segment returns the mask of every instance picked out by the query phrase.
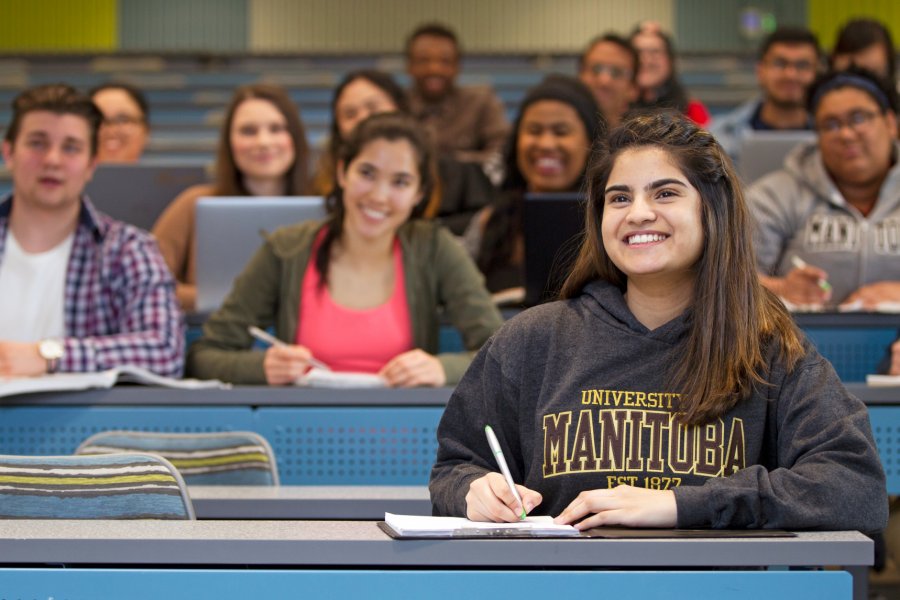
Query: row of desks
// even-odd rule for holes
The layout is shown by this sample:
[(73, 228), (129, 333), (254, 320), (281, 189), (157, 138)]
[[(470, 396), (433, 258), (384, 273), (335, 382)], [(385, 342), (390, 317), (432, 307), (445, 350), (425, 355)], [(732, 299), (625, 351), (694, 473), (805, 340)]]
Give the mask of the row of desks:
[[(562, 589), (577, 596), (628, 592), (639, 597), (701, 598), (865, 599), (866, 566), (872, 563), (873, 542), (856, 532), (806, 532), (794, 538), (620, 539), (506, 539), (392, 540), (371, 521), (8, 521), (0, 531), (0, 567), (0, 583), (5, 597), (77, 597), (77, 591), (88, 586), (91, 598), (144, 598), (144, 585), (166, 587), (168, 598), (221, 597), (273, 597), (285, 593), (341, 597), (350, 593), (389, 598), (485, 596), (543, 598)], [(840, 564), (844, 571), (785, 570), (791, 567), (807, 568)], [(48, 563), (80, 568), (46, 570), (38, 567)], [(98, 571), (83, 567), (104, 566)]]

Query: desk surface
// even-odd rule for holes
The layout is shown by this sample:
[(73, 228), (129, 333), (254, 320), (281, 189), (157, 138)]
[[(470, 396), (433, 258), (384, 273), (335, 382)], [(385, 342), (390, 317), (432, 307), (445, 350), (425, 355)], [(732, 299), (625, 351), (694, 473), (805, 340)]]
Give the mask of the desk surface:
[(392, 540), (371, 521), (133, 521), (12, 520), (3, 522), (0, 540), (0, 560), (16, 563), (219, 565), (370, 566), (512, 567), (663, 567), (696, 566), (725, 567), (838, 565), (856, 566), (873, 564), (873, 541), (858, 532), (806, 532), (795, 538), (724, 538), (661, 540), (534, 539), (474, 540)]
[(198, 519), (330, 519), (375, 520), (382, 519), (385, 513), (431, 515), (431, 504), (427, 487), (423, 486), (193, 486), (189, 491)]
[[(191, 406), (445, 406), (453, 391), (451, 387), (403, 389), (352, 389), (346, 390), (256, 386), (238, 386), (228, 389), (183, 390), (137, 385), (120, 385), (109, 389), (51, 393), (27, 394), (3, 398), (2, 404), (6, 406), (45, 406), (62, 405), (153, 406), (166, 405)], [(871, 387), (863, 383), (846, 383), (847, 389), (868, 404), (900, 404), (900, 387)]]
[(161, 405), (196, 406), (211, 405), (272, 406), (445, 406), (453, 390), (451, 387), (402, 389), (330, 389), (260, 386), (238, 386), (228, 389), (213, 389), (187, 390), (137, 385), (117, 385), (112, 388), (79, 391), (26, 394), (3, 398), (3, 405), (26, 405), (31, 406), (54, 405)]

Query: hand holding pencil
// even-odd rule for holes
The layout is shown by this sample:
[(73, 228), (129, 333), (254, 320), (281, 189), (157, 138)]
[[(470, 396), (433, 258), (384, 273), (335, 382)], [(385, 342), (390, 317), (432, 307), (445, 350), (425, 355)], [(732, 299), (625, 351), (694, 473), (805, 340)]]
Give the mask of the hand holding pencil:
[(808, 305), (819, 305), (824, 304), (832, 298), (832, 288), (828, 280), (828, 274), (824, 270), (806, 263), (800, 256), (793, 255), (790, 261), (794, 268), (784, 277), (784, 289), (781, 295), (795, 304)]

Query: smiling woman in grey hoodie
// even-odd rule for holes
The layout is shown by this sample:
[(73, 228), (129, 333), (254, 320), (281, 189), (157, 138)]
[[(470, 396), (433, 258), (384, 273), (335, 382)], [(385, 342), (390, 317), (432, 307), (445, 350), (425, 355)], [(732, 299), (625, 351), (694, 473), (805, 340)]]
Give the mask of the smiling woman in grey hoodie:
[(488, 423), (496, 431), (525, 510), (584, 528), (599, 526), (830, 529), (880, 530), (888, 516), (885, 482), (864, 405), (846, 392), (829, 363), (806, 343), (778, 299), (760, 285), (756, 276), (748, 213), (736, 177), (722, 149), (709, 134), (678, 115), (660, 114), (633, 118), (610, 135), (591, 170), (584, 245), (562, 292), (563, 300), (534, 308), (509, 321), (482, 349), (453, 394), (438, 429), (439, 449), (430, 484), (435, 513), (493, 521), (516, 521), (522, 508), (499, 472), (482, 430)]

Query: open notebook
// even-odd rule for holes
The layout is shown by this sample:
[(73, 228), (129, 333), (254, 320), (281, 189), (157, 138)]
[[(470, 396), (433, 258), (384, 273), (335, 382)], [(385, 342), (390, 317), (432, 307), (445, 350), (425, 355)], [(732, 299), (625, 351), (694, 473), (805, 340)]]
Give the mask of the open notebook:
[(552, 517), (546, 516), (527, 517), (522, 521), (511, 523), (478, 522), (458, 517), (439, 517), (404, 515), (385, 513), (385, 523), (398, 538), (471, 537), (565, 537), (578, 536), (580, 532), (572, 526), (554, 524)]
[(340, 372), (314, 367), (295, 381), (295, 385), (301, 386), (331, 388), (382, 388), (387, 386), (385, 379), (375, 374), (359, 372)]
[(232, 386), (217, 380), (175, 379), (158, 375), (144, 368), (132, 365), (124, 365), (117, 368), (98, 372), (80, 373), (57, 373), (34, 377), (0, 378), (0, 397), (31, 393), (62, 391), (76, 391), (97, 388), (110, 388), (118, 382), (123, 382), (183, 389), (228, 388)]
[(476, 522), (465, 518), (400, 515), (385, 512), (385, 521), (377, 524), (390, 537), (397, 539), (468, 538), (574, 538), (635, 539), (745, 538), (796, 537), (795, 533), (782, 530), (764, 529), (746, 529), (738, 530), (704, 529), (601, 527), (580, 531), (572, 526), (554, 524), (551, 516), (529, 516), (525, 520), (514, 523), (498, 523)]

